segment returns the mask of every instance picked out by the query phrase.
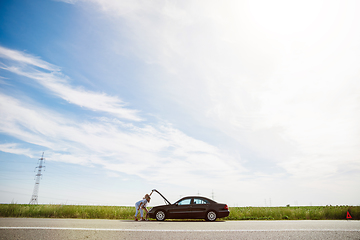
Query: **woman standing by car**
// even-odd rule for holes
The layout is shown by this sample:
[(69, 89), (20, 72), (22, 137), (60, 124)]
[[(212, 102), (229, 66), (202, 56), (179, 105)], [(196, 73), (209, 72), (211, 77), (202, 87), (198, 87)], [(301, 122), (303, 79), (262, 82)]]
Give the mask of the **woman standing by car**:
[(146, 207), (148, 203), (149, 203), (151, 198), (150, 199), (150, 195), (146, 194), (144, 198), (141, 200), (135, 203), (136, 212), (135, 215), (135, 221), (138, 221), (137, 216), (139, 211), (140, 211), (141, 219), (141, 221), (144, 221), (143, 214), (143, 208), (146, 212), (146, 216), (148, 213), (148, 211)]

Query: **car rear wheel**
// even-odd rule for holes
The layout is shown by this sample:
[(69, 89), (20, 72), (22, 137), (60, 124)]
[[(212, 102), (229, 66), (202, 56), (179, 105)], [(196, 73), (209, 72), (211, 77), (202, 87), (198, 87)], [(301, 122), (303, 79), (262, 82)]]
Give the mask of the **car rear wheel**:
[(217, 216), (216, 212), (211, 210), (211, 211), (208, 212), (206, 216), (206, 220), (209, 221), (215, 221), (217, 217)]
[(157, 221), (164, 221), (166, 217), (166, 215), (164, 211), (160, 210), (156, 212), (155, 217)]

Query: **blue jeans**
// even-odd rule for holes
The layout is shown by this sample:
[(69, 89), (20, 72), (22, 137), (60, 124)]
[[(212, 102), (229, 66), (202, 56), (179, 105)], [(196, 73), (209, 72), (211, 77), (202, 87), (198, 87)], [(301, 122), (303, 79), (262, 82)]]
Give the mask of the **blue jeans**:
[[(135, 204), (136, 211), (135, 216), (135, 218), (138, 214), (139, 210), (139, 204)], [(143, 216), (143, 210), (144, 209), (140, 208), (140, 214), (142, 218)]]

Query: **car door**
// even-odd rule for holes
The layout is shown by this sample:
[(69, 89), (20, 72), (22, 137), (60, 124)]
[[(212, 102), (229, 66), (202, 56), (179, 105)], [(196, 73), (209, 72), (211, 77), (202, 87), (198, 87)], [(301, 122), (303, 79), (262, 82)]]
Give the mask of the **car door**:
[(191, 208), (191, 198), (185, 198), (174, 204), (172, 207), (168, 212), (171, 217), (171, 218), (175, 218), (182, 219), (190, 218)]
[(192, 204), (191, 217), (194, 218), (204, 218), (208, 209), (210, 204), (206, 199), (200, 198), (194, 198)]

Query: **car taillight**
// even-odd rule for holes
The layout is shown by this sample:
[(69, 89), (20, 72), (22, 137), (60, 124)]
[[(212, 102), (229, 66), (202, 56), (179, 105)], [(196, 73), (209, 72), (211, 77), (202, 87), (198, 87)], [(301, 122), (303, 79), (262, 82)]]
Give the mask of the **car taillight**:
[(229, 210), (228, 206), (226, 204), (224, 208), (224, 209)]

